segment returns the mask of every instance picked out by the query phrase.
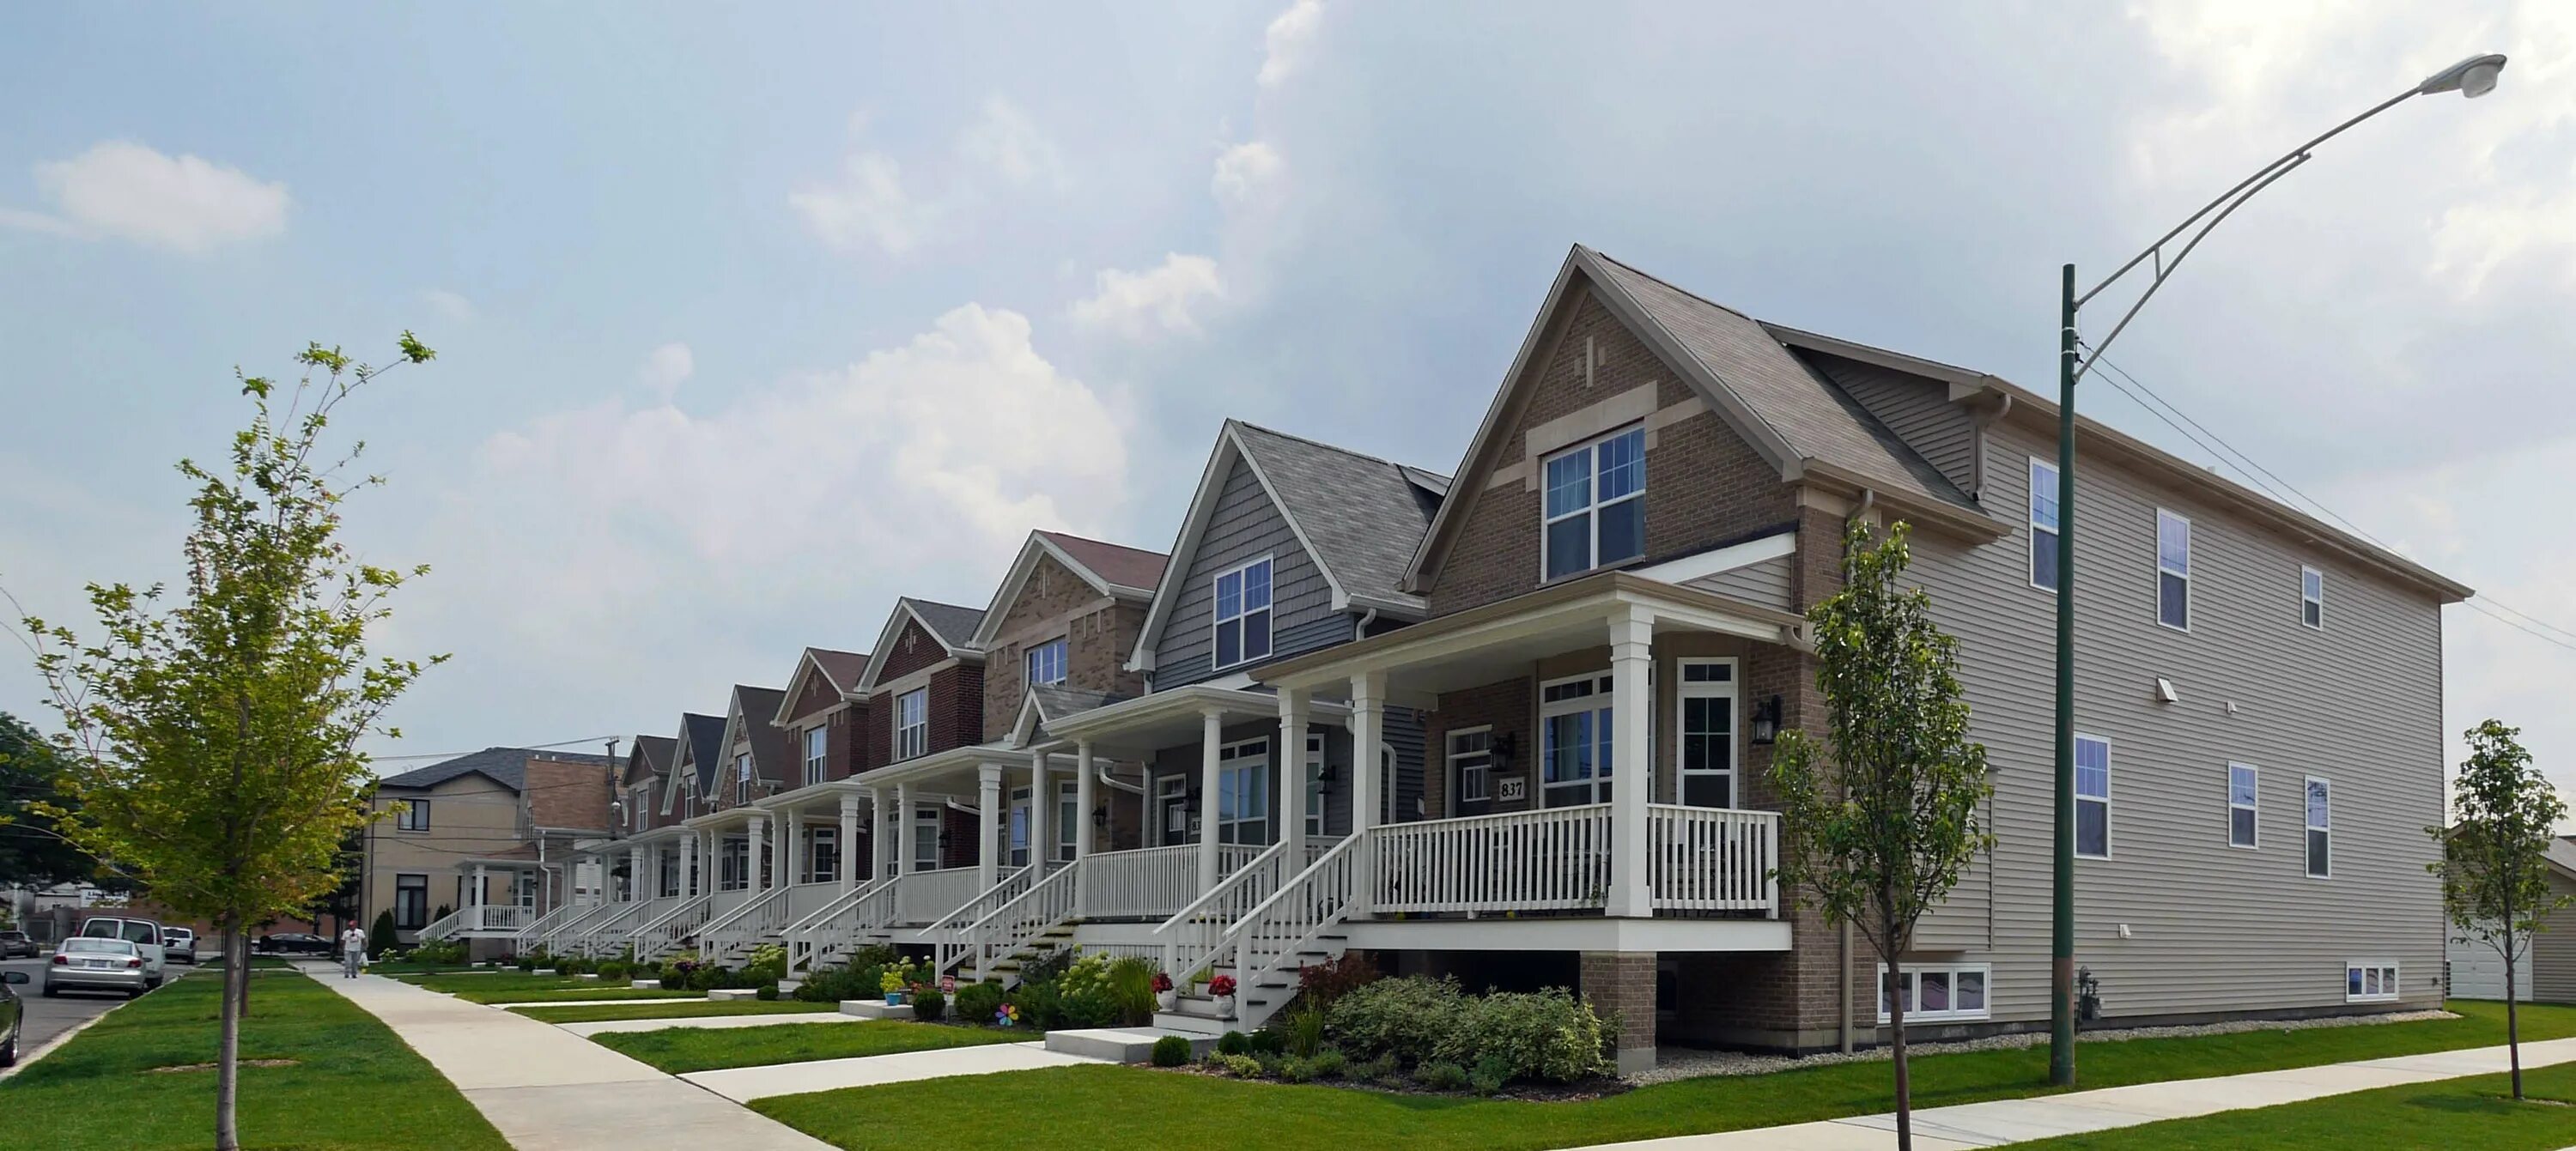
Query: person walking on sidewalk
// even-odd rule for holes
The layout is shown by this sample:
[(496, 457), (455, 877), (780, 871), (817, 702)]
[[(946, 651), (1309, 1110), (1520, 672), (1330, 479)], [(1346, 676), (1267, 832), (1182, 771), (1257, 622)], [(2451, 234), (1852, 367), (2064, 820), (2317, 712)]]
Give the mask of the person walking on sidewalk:
[(342, 953), (344, 978), (353, 979), (358, 978), (366, 957), (367, 934), (353, 923), (340, 936), (339, 941)]

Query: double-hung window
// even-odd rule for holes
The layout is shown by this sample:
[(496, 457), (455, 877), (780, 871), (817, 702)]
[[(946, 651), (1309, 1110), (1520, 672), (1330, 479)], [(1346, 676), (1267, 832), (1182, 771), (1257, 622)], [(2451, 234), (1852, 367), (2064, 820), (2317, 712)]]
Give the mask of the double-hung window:
[(2399, 965), (2393, 961), (2383, 962), (2347, 962), (2345, 973), (2347, 1002), (2395, 1001), (2400, 995)]
[(405, 800), (396, 820), (396, 830), (410, 832), (421, 832), (430, 830), (430, 801), (426, 799)]
[(2318, 878), (2331, 878), (2331, 782), (2317, 777), (2307, 777), (2305, 781), (2304, 817), (2305, 835), (2305, 871), (2308, 876)]
[(428, 878), (426, 874), (398, 874), (394, 901), (395, 925), (400, 930), (418, 930), (427, 926), (429, 921), (427, 896)]
[(1638, 425), (1548, 457), (1544, 464), (1543, 541), (1543, 578), (1552, 579), (1634, 559), (1644, 554), (1644, 428)]
[(819, 725), (804, 731), (804, 782), (809, 785), (823, 781), (827, 772), (828, 748), (827, 727)]
[(1491, 749), (1492, 731), (1490, 725), (1448, 732), (1446, 739), (1449, 777), (1457, 803), (1483, 802), (1490, 799)]
[(746, 804), (750, 801), (752, 792), (753, 771), (752, 756), (747, 753), (739, 753), (736, 758), (736, 788), (735, 801), (737, 805)]
[(1220, 843), (1257, 844), (1268, 843), (1270, 774), (1269, 740), (1257, 739), (1221, 746), (1219, 757), (1219, 793), (1217, 807), (1217, 838)]
[(1545, 807), (1581, 805), (1609, 801), (1612, 763), (1612, 675), (1590, 674), (1541, 685), (1541, 756)]
[(1735, 742), (1736, 666), (1734, 659), (1684, 659), (1677, 665), (1680, 727), (1677, 751), (1681, 803), (1686, 806), (1728, 808), (1736, 806)]
[(2228, 767), (2229, 846), (2253, 849), (2258, 846), (2259, 770), (2250, 765), (2231, 763)]
[(1221, 669), (1268, 657), (1272, 646), (1272, 559), (1266, 556), (1216, 576), (1214, 586), (1214, 667)]
[(1889, 1021), (1894, 1004), (1901, 996), (1907, 1022), (1982, 1019), (1989, 1017), (1990, 964), (1904, 964), (1892, 978), (1883, 963), (1878, 968), (1881, 984), (1880, 1023)]
[(2053, 591), (2058, 590), (2060, 583), (2058, 547), (2060, 527), (2059, 508), (2060, 473), (2056, 465), (2031, 457), (2028, 462), (2029, 487), (2028, 512), (2030, 531), (2029, 581), (2032, 587)]
[(917, 757), (927, 752), (927, 740), (926, 687), (904, 693), (897, 698), (894, 717), (894, 759), (898, 761)]
[(2079, 733), (2075, 738), (2075, 855), (2093, 858), (2109, 858), (2111, 851), (2111, 746), (2108, 740)]
[(2302, 608), (2301, 615), (2303, 625), (2312, 629), (2322, 630), (2325, 593), (2324, 574), (2314, 567), (2301, 567)]
[(2161, 625), (2181, 630), (2189, 629), (2190, 598), (2191, 523), (2187, 518), (2159, 508), (2156, 514), (2157, 546), (2157, 621)]
[(1061, 637), (1030, 648), (1027, 653), (1027, 675), (1029, 685), (1060, 685), (1067, 681), (1068, 640)]

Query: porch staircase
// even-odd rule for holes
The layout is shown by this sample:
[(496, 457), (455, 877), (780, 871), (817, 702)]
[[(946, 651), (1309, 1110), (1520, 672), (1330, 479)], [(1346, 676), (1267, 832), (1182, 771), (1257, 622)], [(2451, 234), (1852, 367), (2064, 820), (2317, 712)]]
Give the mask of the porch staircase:
[(519, 929), (514, 941), (516, 950), (526, 951), (539, 944), (558, 927), (597, 911), (605, 903), (569, 903), (554, 908)]
[(631, 935), (635, 961), (641, 963), (657, 962), (678, 951), (693, 937), (707, 918), (712, 905), (712, 893), (688, 898), (633, 931)]
[(883, 931), (892, 922), (900, 904), (896, 897), (901, 876), (872, 880), (826, 903), (818, 910), (788, 925), (781, 934), (787, 951), (790, 977), (809, 975), (833, 959), (854, 949), (860, 939)]
[(1083, 878), (1082, 863), (1078, 859), (1034, 880), (1034, 867), (999, 885), (960, 915), (989, 904), (990, 908), (961, 928), (939, 934), (934, 959), (936, 972), (967, 978), (970, 968), (974, 979), (1015, 983), (1021, 958), (1050, 947), (1049, 938), (1069, 945)]
[(456, 936), (465, 920), (465, 912), (457, 911), (441, 917), (424, 926), (416, 935), (418, 942), (433, 942), (442, 941)]
[[(1257, 1030), (1295, 996), (1302, 966), (1337, 957), (1347, 950), (1347, 936), (1339, 931), (1360, 893), (1360, 859), (1367, 836), (1351, 836), (1332, 846), (1311, 864), (1282, 877), (1292, 859), (1304, 859), (1297, 840), (1284, 841), (1156, 930), (1166, 938), (1164, 970), (1187, 986), (1170, 1010), (1155, 1014), (1156, 1028), (1201, 1034)], [(1234, 978), (1237, 990), (1230, 1004), (1185, 981), (1200, 971)]]
[(697, 929), (701, 959), (731, 967), (744, 959), (763, 942), (776, 942), (790, 923), (790, 887), (778, 886), (758, 893), (730, 910), (707, 921)]
[(609, 905), (599, 914), (568, 924), (559, 932), (547, 940), (548, 952), (594, 956), (624, 942), (624, 938), (631, 926), (642, 918), (655, 901), (632, 900), (622, 903)]
[(1038, 868), (1028, 865), (1005, 875), (964, 903), (935, 918), (915, 934), (913, 941), (930, 945), (933, 950), (933, 976), (958, 975), (962, 966), (977, 953), (967, 942), (970, 935), (1003, 907), (1016, 901), (1026, 894), (1039, 879)]

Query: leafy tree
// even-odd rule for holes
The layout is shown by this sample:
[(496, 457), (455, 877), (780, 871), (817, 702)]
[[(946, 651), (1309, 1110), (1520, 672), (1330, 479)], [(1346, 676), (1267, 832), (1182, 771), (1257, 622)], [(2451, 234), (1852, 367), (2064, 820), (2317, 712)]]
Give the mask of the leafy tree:
[[(346, 496), (382, 480), (343, 475), (364, 444), (333, 460), (322, 438), (338, 405), (381, 373), (316, 343), (296, 357), (303, 371), (278, 412), (275, 383), (241, 376), (254, 416), (229, 444), (226, 464), (212, 469), (184, 459), (178, 469), (193, 486), (193, 524), (184, 542), (185, 586), (174, 603), (163, 586), (88, 585), (99, 631), (88, 640), (36, 618), (24, 621), (65, 730), (68, 804), (51, 810), (76, 844), (136, 871), (162, 906), (212, 923), (221, 940), (225, 986), (218, 1063), (215, 1144), (224, 1151), (235, 1148), (240, 1028), (248, 982), (248, 929), (265, 920), (297, 911), (338, 883), (336, 860), (347, 833), (372, 818), (363, 796), (372, 775), (356, 743), (367, 734), (399, 735), (380, 718), (424, 668), (423, 662), (369, 656), (369, 631), (388, 617), (387, 596), (426, 567), (407, 572), (360, 562), (338, 538)], [(405, 332), (398, 362), (425, 363), (434, 353)]]
[[(1821, 911), (1829, 923), (1854, 925), (1897, 979), (1920, 917), (1941, 901), (1973, 859), (1993, 843), (1980, 809), (1991, 790), (1984, 747), (1966, 739), (1969, 710), (1955, 672), (1956, 641), (1932, 622), (1928, 593), (1899, 586), (1910, 559), (1907, 524), (1897, 522), (1874, 547), (1868, 526), (1856, 520), (1845, 530), (1842, 590), (1809, 610), (1818, 663), (1817, 682), (1828, 706), (1826, 748), (1802, 731), (1787, 728), (1778, 737), (1770, 773), (1783, 810), (1782, 886)], [(1899, 1149), (1911, 1149), (1911, 1112), (1903, 995), (1888, 995)]]
[(94, 883), (118, 891), (130, 885), (63, 835), (56, 819), (46, 811), (71, 803), (63, 790), (64, 762), (60, 752), (33, 729), (14, 716), (0, 712), (0, 886), (48, 887), (66, 883)]
[(2567, 809), (2517, 739), (2519, 731), (2491, 718), (2465, 733), (2470, 752), (2453, 784), (2453, 825), (2426, 829), (2442, 844), (2443, 859), (2427, 866), (2441, 877), (2446, 915), (2460, 942), (2479, 942), (2496, 951), (2504, 963), (2512, 1089), (2516, 1100), (2524, 1099), (2519, 1043), (2514, 964), (2531, 950), (2534, 933), (2547, 929), (2546, 916), (2576, 900), (2552, 892), (2547, 855), (2554, 831)]

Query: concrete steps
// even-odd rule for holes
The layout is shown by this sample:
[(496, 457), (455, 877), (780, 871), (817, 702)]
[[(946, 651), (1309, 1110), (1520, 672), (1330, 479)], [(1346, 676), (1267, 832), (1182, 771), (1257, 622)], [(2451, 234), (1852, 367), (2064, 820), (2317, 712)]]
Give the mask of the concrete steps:
[(1178, 1035), (1190, 1041), (1193, 1060), (1202, 1057), (1214, 1049), (1218, 1035), (1156, 1027), (1143, 1028), (1109, 1028), (1053, 1031), (1046, 1035), (1046, 1050), (1056, 1053), (1123, 1063), (1144, 1063), (1150, 1061), (1153, 1046), (1165, 1036)]
[(879, 1000), (841, 1000), (839, 1006), (839, 1013), (866, 1019), (890, 1019), (911, 1020), (916, 1018), (914, 1006), (909, 1002), (899, 1005), (890, 1006)]

